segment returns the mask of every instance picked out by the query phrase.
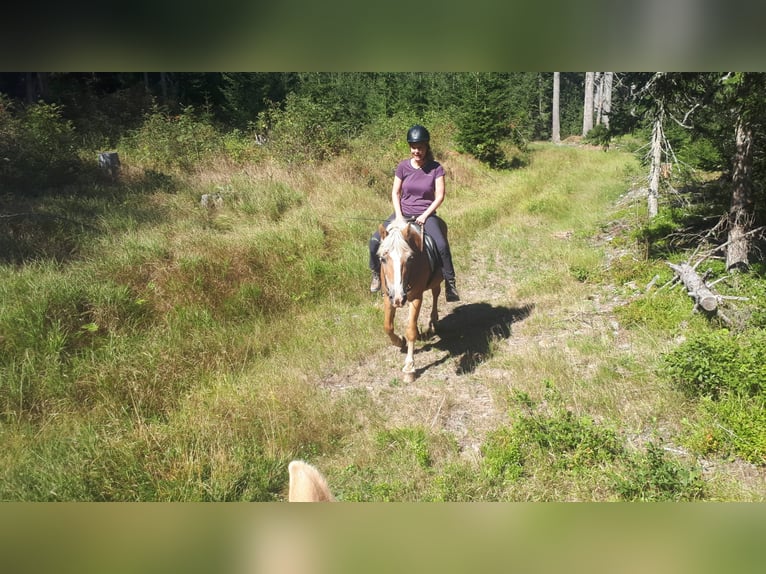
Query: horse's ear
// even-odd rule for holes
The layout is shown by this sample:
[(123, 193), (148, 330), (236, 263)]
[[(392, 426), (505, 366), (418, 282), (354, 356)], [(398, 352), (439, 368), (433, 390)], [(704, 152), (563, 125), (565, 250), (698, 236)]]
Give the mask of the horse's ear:
[(293, 502), (333, 502), (335, 499), (328, 486), (325, 478), (317, 468), (303, 461), (297, 460), (293, 460), (288, 464), (289, 482), (289, 488), (288, 501)]
[(385, 239), (387, 232), (386, 228), (382, 223), (380, 224), (379, 225), (379, 234), (381, 238), (381, 240)]

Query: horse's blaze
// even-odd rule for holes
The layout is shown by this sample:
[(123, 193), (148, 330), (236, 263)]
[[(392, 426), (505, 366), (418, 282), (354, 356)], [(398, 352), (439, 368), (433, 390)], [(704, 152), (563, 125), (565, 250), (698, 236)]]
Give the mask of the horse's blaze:
[(390, 258), (394, 276), (393, 281), (393, 293), (391, 294), (393, 305), (399, 308), (403, 306), (406, 301), (406, 293), (404, 289), (404, 274), (405, 268), (402, 261), (402, 257), (398, 255), (392, 255)]

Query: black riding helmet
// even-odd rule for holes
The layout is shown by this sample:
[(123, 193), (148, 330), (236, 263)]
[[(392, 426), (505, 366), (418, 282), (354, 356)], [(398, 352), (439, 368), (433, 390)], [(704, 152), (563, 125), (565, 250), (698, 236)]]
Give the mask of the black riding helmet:
[(428, 131), (424, 126), (416, 124), (409, 129), (407, 133), (407, 140), (409, 144), (420, 142), (430, 142), (430, 135)]

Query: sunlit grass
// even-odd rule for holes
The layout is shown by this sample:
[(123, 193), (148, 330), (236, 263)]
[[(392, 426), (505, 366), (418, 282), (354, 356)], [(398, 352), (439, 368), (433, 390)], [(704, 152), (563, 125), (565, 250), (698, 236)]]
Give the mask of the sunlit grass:
[[(517, 424), (538, 424), (537, 447), (511, 425), (490, 431), (481, 453), (462, 453), (450, 431), (411, 422), (423, 404), (415, 395), (396, 417), (380, 408), (363, 386), (335, 396), (321, 384), (323, 377), (363, 362), (385, 344), (380, 327), (381, 309), (368, 295), (367, 240), (379, 221), (390, 214), (390, 163), (396, 158), (378, 142), (358, 144), (348, 156), (308, 169), (288, 168), (261, 156), (256, 163), (171, 175), (135, 173), (120, 208), (90, 196), (81, 208), (96, 214), (99, 232), (78, 243), (77, 257), (65, 263), (39, 262), (3, 268), (0, 286), (0, 431), (3, 442), (0, 500), (282, 500), (286, 486), (286, 462), (297, 457), (320, 462), (340, 500), (615, 500), (619, 494), (611, 473), (628, 476), (630, 468), (645, 469), (630, 449), (652, 433), (677, 436), (684, 418), (700, 418), (657, 375), (653, 366), (669, 345), (666, 334), (687, 318), (686, 302), (669, 294), (622, 304), (636, 290), (624, 284), (652, 277), (639, 259), (605, 266), (603, 247), (594, 241), (637, 162), (629, 155), (533, 143), (528, 167), (496, 173), (449, 149), (441, 152), (448, 176), (448, 199), (440, 213), (448, 222), (458, 276), (493, 283), (495, 304), (534, 308), (508, 339), (489, 340), (483, 364), (463, 384), (484, 384)], [(609, 442), (614, 428), (622, 454), (594, 459), (589, 452), (546, 445), (545, 432), (584, 433), (597, 446)], [(719, 479), (710, 496), (754, 498)], [(212, 210), (199, 206), (202, 193), (220, 193), (224, 205)], [(692, 424), (687, 443), (698, 444), (706, 436)], [(388, 391), (400, 393), (403, 383), (392, 374)], [(445, 391), (445, 408), (456, 407)]]

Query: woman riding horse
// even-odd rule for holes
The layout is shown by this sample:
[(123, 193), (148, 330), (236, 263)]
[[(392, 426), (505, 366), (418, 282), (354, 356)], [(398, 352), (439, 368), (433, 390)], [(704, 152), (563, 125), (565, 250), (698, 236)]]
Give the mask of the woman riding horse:
[[(445, 184), (444, 169), (434, 158), (430, 145), (430, 135), (427, 129), (421, 125), (414, 125), (407, 131), (407, 140), (410, 147), (411, 157), (400, 162), (396, 169), (392, 189), (392, 200), (394, 212), (383, 224), (384, 228), (395, 220), (415, 220), (434, 241), (440, 254), (446, 289), (446, 301), (453, 302), (461, 300), (456, 288), (455, 273), (448, 241), (435, 211), (443, 203), (445, 196)], [(369, 265), (372, 272), (370, 292), (377, 292), (381, 290), (380, 267), (378, 252), (381, 239), (377, 230), (369, 241)]]

